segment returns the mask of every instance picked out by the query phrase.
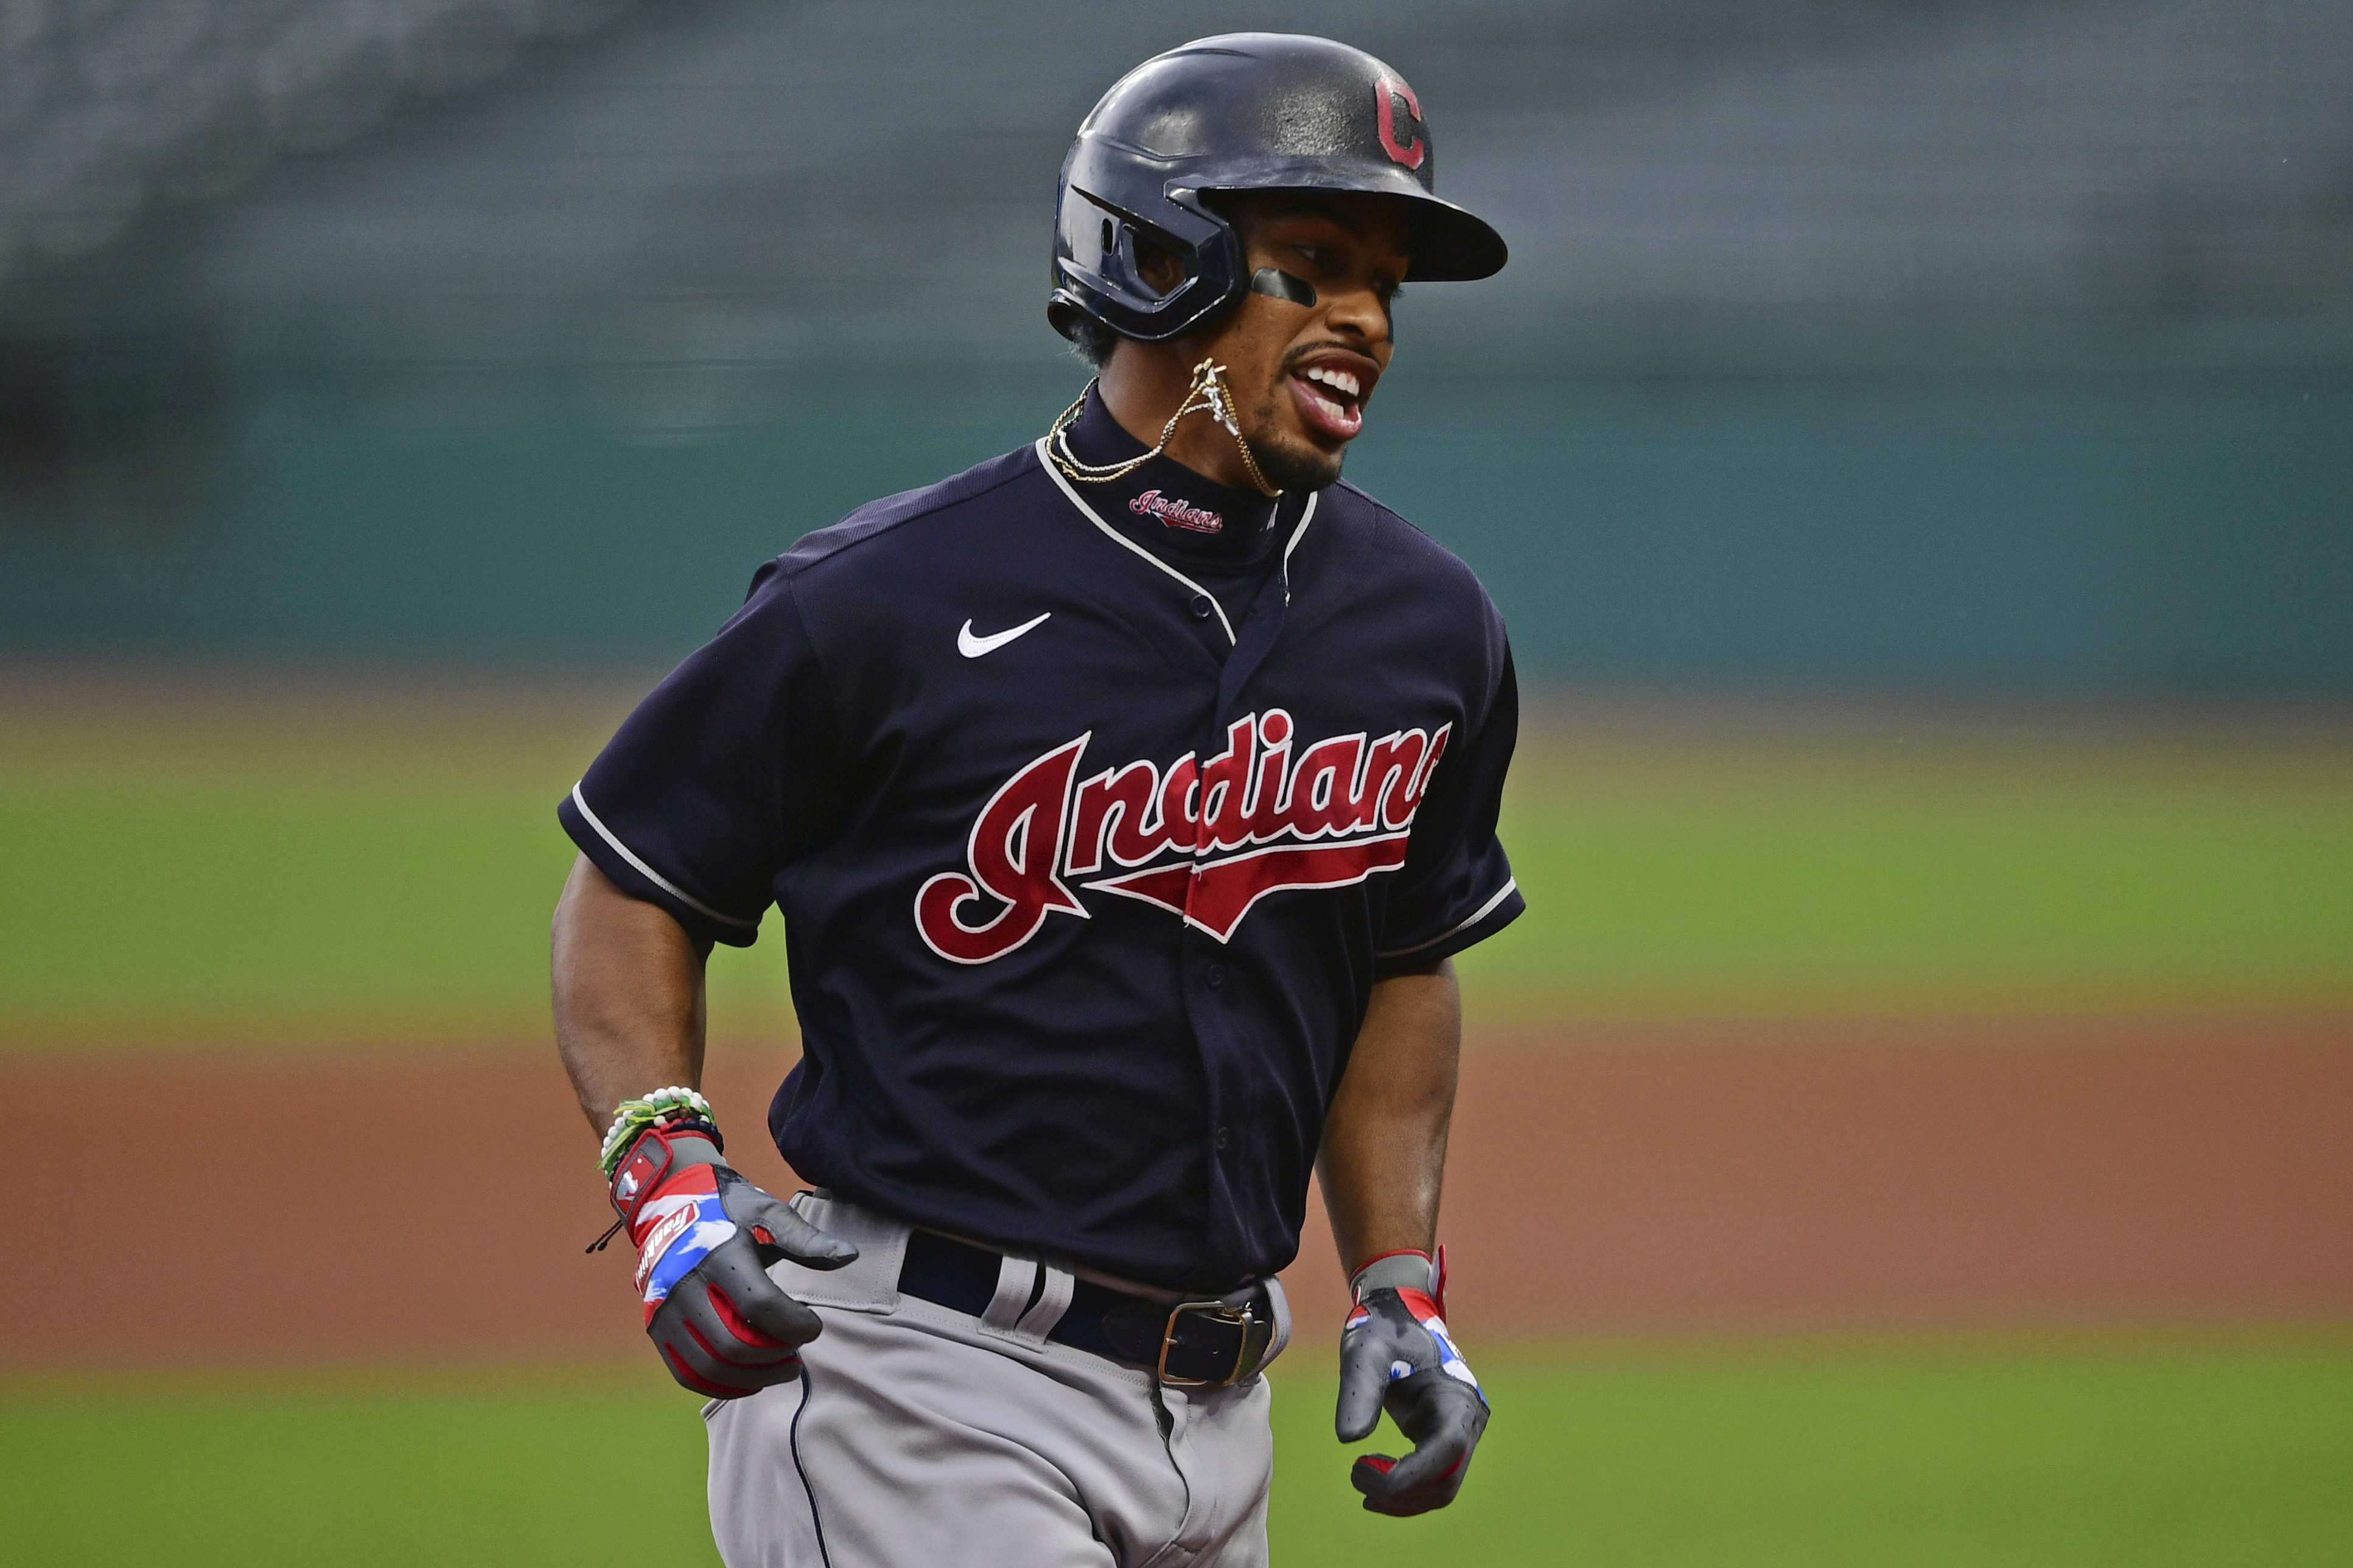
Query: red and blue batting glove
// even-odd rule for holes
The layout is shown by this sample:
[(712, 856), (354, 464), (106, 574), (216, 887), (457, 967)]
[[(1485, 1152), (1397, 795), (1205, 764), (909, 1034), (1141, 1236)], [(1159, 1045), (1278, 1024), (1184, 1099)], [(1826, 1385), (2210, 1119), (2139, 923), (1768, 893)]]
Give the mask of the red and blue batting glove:
[(799, 1347), (818, 1336), (822, 1323), (809, 1308), (783, 1292), (767, 1275), (766, 1267), (784, 1258), (817, 1269), (836, 1268), (855, 1259), (857, 1247), (810, 1226), (781, 1201), (747, 1181), (725, 1163), (705, 1122), (654, 1126), (640, 1136), (613, 1173), (611, 1199), (639, 1255), (634, 1280), (643, 1300), (646, 1329), (674, 1378), (688, 1389), (719, 1399), (740, 1398), (801, 1375)]
[(1371, 1436), (1385, 1408), (1413, 1447), (1403, 1459), (1375, 1454), (1357, 1457), (1350, 1476), (1368, 1511), (1407, 1517), (1447, 1506), (1458, 1493), (1491, 1412), (1477, 1380), (1454, 1345), (1443, 1320), (1443, 1250), (1436, 1262), (1418, 1251), (1388, 1253), (1367, 1264), (1351, 1279), (1356, 1303), (1344, 1326), (1336, 1426), (1339, 1441), (1353, 1444)]

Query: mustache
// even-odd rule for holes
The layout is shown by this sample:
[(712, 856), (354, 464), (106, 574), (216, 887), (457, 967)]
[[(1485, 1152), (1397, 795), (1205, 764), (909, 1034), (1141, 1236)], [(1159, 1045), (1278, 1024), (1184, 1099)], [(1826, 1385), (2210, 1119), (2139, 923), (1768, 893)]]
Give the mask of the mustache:
[(1315, 354), (1328, 351), (1335, 351), (1368, 358), (1375, 358), (1363, 346), (1335, 340), (1328, 340), (1301, 345), (1286, 353), (1278, 367), (1278, 374), (1287, 374), (1301, 362)]

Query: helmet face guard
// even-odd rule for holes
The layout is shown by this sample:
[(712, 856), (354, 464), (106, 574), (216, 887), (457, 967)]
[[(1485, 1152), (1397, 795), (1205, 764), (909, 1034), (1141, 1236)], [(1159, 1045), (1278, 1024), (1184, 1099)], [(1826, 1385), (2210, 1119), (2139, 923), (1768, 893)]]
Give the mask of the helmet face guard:
[[(1162, 184), (1150, 201), (1128, 205), (1103, 193), (1150, 190), (1150, 171), (1122, 170), (1113, 165), (1120, 151), (1081, 144), (1066, 162), (1057, 221), (1055, 292), (1049, 307), (1050, 321), (1065, 333), (1069, 310), (1094, 318), (1125, 337), (1160, 342), (1188, 331), (1236, 296), (1243, 257), (1240, 238), (1230, 222), (1204, 205), (1199, 191)], [(1180, 259), (1185, 279), (1166, 296), (1158, 293), (1141, 277), (1138, 239), (1153, 243)], [(1080, 178), (1072, 179), (1071, 165), (1081, 165)], [(1151, 217), (1134, 209), (1149, 205)]]
[[(1369, 55), (1330, 40), (1291, 35), (1238, 34), (1200, 40), (1146, 61), (1113, 87), (1082, 125), (1060, 175), (1049, 320), (1066, 337), (1087, 317), (1130, 339), (1159, 342), (1196, 329), (1247, 292), (1248, 274), (1240, 237), (1211, 200), (1218, 194), (1253, 191), (1334, 192), (1392, 196), (1405, 204), (1412, 280), (1466, 280), (1490, 276), (1504, 266), (1508, 252), (1500, 236), (1483, 221), (1434, 195), (1434, 153), (1418, 100), (1400, 76)], [(1181, 262), (1184, 280), (1164, 296), (1143, 280), (1136, 254), (1139, 238), (1166, 249)]]

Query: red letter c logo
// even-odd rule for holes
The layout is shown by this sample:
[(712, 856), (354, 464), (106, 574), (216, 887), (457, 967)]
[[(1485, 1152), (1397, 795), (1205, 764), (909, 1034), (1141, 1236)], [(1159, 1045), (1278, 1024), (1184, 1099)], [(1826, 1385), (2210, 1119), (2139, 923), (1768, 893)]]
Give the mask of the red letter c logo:
[(1398, 140), (1394, 115), (1393, 98), (1401, 98), (1418, 125), (1422, 117), (1416, 97), (1409, 86), (1400, 81), (1383, 79), (1376, 83), (1377, 132), (1380, 142), (1387, 154), (1408, 170), (1418, 170), (1425, 159), (1427, 148), (1418, 133), (1409, 143), (1401, 145)]

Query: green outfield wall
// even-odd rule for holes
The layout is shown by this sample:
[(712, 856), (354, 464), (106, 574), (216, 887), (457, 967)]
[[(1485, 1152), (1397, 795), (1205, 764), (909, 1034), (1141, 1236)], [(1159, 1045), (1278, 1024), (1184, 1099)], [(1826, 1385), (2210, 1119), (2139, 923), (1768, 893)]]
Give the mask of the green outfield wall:
[[(1415, 373), (1409, 356), (1382, 391), (1349, 475), (1472, 561), (1505, 610), (1525, 671), (1544, 679), (1935, 687), (2330, 691), (2353, 680), (2353, 370), (1553, 375)], [(79, 445), (42, 483), (0, 482), (0, 654), (667, 660), (689, 649), (730, 613), (756, 563), (870, 498), (929, 482), (1035, 436), (1083, 381), (1071, 361), (835, 368), (726, 363), (388, 363), (343, 354), (209, 354), (184, 343), (88, 348), (66, 369), (80, 415), (58, 437)]]

